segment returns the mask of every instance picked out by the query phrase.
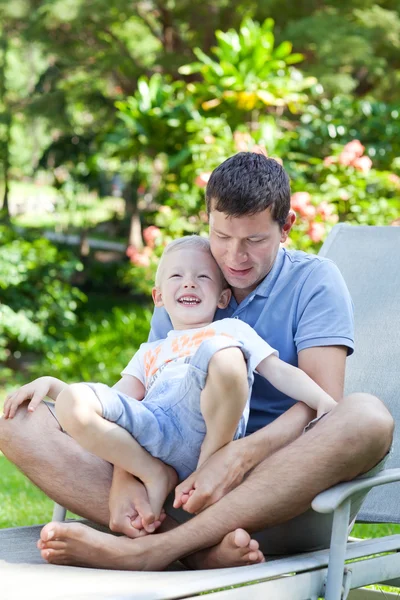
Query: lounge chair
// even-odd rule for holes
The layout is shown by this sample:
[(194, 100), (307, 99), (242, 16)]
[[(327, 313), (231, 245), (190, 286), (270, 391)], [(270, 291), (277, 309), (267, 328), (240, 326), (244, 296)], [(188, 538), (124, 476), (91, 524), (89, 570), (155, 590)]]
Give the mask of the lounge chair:
[[(392, 596), (369, 590), (351, 590), (378, 582), (400, 587), (400, 534), (376, 539), (347, 542), (348, 516), (352, 495), (363, 489), (372, 489), (358, 517), (363, 522), (400, 522), (400, 483), (383, 484), (400, 480), (400, 445), (396, 441), (386, 469), (377, 476), (340, 484), (316, 497), (311, 506), (318, 512), (334, 512), (331, 545), (330, 549), (295, 556), (246, 567), (196, 572), (141, 573), (74, 568), (43, 564), (35, 545), (41, 526), (0, 530), (0, 581), (1, 599), (18, 600), (29, 595), (30, 600), (105, 598), (137, 600), (195, 598), (202, 592), (220, 589), (211, 596), (214, 600), (257, 599), (315, 600), (319, 597), (334, 600), (348, 597), (354, 600), (367, 600), (377, 594), (382, 598)], [(347, 361), (346, 392), (363, 391), (375, 394), (386, 403), (398, 424), (400, 417), (400, 228), (338, 225), (333, 230), (319, 253), (334, 260), (343, 274), (354, 300), (355, 308), (357, 352)], [(56, 515), (63, 517), (62, 507), (56, 507)], [(250, 583), (244, 587), (230, 587)]]

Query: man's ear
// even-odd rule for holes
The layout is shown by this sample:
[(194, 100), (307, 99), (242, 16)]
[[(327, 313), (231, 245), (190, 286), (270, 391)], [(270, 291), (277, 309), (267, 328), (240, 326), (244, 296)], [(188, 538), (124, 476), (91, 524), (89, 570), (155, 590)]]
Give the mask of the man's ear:
[(227, 307), (231, 298), (232, 292), (230, 288), (227, 288), (222, 291), (218, 302), (217, 307), (222, 309)]
[(290, 210), (285, 223), (282, 229), (280, 242), (283, 243), (286, 241), (292, 227), (293, 226), (296, 219), (296, 215), (294, 211)]
[(155, 287), (153, 287), (152, 292), (152, 296), (154, 303), (155, 306), (158, 307), (162, 307), (164, 304), (162, 298), (161, 290), (159, 288)]

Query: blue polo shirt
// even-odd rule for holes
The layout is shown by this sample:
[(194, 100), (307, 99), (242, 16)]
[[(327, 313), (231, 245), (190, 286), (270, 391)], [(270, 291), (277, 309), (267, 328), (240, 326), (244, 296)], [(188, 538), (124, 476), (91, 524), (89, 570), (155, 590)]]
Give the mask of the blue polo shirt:
[[(298, 351), (312, 347), (339, 345), (346, 346), (350, 355), (354, 350), (354, 332), (353, 309), (350, 295), (342, 276), (335, 264), (328, 259), (298, 251), (291, 251), (281, 248), (270, 272), (258, 286), (239, 304), (232, 298), (227, 308), (217, 310), (214, 320), (231, 317), (241, 319), (254, 328), (256, 332), (274, 348), (278, 350), (281, 360), (298, 367)], [(262, 377), (256, 373), (253, 385), (247, 434), (250, 434), (271, 422), (294, 404), (294, 400), (278, 391)], [(173, 326), (164, 308), (155, 308), (152, 320), (149, 341), (165, 338)]]

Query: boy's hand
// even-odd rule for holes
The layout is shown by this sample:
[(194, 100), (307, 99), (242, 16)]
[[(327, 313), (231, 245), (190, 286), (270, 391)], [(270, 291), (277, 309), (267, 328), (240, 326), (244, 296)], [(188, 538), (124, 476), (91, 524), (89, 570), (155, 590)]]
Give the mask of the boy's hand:
[(51, 377), (41, 377), (25, 385), (8, 395), (5, 401), (3, 410), (4, 416), (6, 419), (14, 417), (19, 406), (27, 400), (30, 400), (27, 410), (29, 412), (33, 412), (44, 398), (48, 395), (51, 387), (52, 379)]

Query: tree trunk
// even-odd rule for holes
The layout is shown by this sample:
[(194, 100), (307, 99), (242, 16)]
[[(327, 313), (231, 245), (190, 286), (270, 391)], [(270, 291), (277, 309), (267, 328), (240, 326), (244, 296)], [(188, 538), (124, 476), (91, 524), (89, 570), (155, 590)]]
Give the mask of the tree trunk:
[(2, 148), (0, 157), (3, 164), (4, 192), (1, 213), (2, 220), (9, 221), (10, 217), (9, 208), (9, 182), (10, 160), (10, 147), (11, 133), (12, 117), (6, 103), (6, 69), (8, 45), (7, 34), (3, 30), (0, 43), (1, 49), (0, 78), (0, 104), (3, 112), (6, 131), (4, 142), (1, 144)]
[(142, 231), (138, 206), (138, 189), (139, 183), (137, 170), (135, 171), (129, 183), (124, 190), (123, 195), (126, 205), (126, 214), (130, 216), (130, 223), (128, 245), (133, 245), (136, 249), (141, 250), (143, 247)]

